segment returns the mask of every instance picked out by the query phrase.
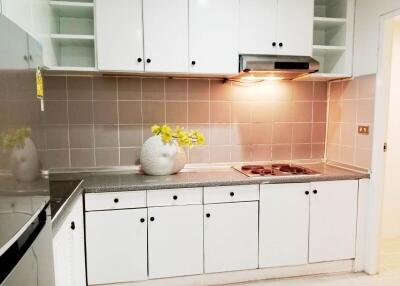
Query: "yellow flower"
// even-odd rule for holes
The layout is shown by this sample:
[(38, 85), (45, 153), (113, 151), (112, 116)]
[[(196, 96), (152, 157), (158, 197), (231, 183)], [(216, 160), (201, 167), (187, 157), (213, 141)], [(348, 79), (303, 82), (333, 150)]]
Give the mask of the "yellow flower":
[(155, 135), (156, 135), (160, 134), (161, 130), (161, 127), (160, 126), (156, 124), (157, 125), (153, 125), (151, 128), (152, 133)]

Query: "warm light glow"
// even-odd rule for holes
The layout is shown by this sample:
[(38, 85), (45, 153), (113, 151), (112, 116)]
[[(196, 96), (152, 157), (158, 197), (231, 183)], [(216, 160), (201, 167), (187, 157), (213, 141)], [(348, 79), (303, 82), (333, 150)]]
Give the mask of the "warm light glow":
[(262, 80), (275, 81), (282, 80), (285, 78), (281, 77), (273, 76), (274, 75), (266, 76), (257, 76), (257, 77), (253, 75), (249, 75), (247, 76), (241, 77), (241, 80), (248, 81), (258, 81)]

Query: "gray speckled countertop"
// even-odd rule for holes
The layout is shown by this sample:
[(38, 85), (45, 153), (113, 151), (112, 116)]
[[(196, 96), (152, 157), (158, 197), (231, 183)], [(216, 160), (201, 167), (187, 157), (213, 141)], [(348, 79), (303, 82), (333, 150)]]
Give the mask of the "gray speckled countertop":
[(82, 186), (85, 193), (106, 192), (127, 191), (163, 189), (193, 187), (222, 186), (235, 185), (258, 184), (294, 183), (318, 181), (347, 180), (354, 179), (369, 178), (369, 174), (352, 171), (346, 169), (325, 164), (308, 164), (305, 166), (320, 173), (320, 175), (315, 175), (283, 176), (254, 178), (250, 178), (231, 168), (225, 168), (213, 170), (203, 170), (182, 172), (175, 175), (163, 176), (148, 176), (143, 174), (131, 173), (122, 174), (117, 172), (104, 174), (103, 173), (50, 174), (50, 180), (85, 179)]

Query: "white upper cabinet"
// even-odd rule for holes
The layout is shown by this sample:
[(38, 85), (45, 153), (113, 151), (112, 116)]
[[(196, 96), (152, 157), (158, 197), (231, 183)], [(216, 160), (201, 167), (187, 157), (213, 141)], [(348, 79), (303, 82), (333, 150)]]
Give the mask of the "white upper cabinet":
[(267, 54), (311, 56), (312, 52), (313, 22), (313, 0), (300, 0), (296, 1), (288, 0), (240, 0), (240, 53), (245, 54)]
[(278, 0), (240, 0), (240, 28), (239, 26), (240, 50), (241, 54), (276, 54), (276, 49), (273, 45), (274, 41), (276, 45), (277, 10)]
[(151, 72), (187, 73), (189, 64), (188, 55), (188, 0), (145, 0), (143, 3), (144, 40), (145, 60), (145, 71)]
[(291, 0), (278, 0), (278, 6), (277, 15), (278, 19), (277, 32), (277, 54), (284, 55), (297, 55), (304, 56), (302, 55), (310, 56), (312, 55), (313, 33), (313, 22), (314, 0), (299, 0), (295, 1)]
[(203, 273), (203, 205), (188, 205), (186, 206), (152, 207), (148, 209), (148, 216), (150, 220), (148, 226), (149, 278), (158, 278), (199, 274)]
[(310, 184), (270, 184), (270, 185), (260, 185), (260, 225), (259, 233), (260, 237), (259, 256), (259, 268), (307, 264), (308, 260), (309, 204), (310, 190), (309, 192)]
[(331, 182), (319, 182), (311, 184), (312, 193), (310, 199), (310, 229), (309, 252), (309, 263), (349, 259), (355, 258), (356, 235), (357, 213), (358, 181), (333, 181)]
[(142, 4), (142, 0), (96, 0), (95, 4), (96, 30), (97, 64), (99, 70), (128, 71), (144, 71), (143, 49)]
[(8, 18), (27, 32), (32, 34), (33, 30), (32, 9), (31, 10), (32, 0), (1, 0), (1, 9), (3, 14)]
[(189, 0), (189, 55), (190, 73), (234, 74), (238, 72), (238, 55), (239, 33), (239, 0), (214, 0), (210, 1), (198, 0)]

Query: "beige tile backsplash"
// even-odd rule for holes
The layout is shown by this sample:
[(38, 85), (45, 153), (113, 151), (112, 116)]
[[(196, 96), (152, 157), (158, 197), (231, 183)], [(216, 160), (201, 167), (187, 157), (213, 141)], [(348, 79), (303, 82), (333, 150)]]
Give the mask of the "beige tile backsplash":
[(198, 129), (204, 132), (207, 141), (205, 146), (195, 147), (188, 151), (188, 162), (193, 163), (209, 163), (324, 158), (324, 153), (327, 99), (327, 84), (322, 82), (296, 82), (292, 81), (268, 82), (245, 87), (229, 82), (213, 79), (184, 79), (86, 76), (45, 76), (46, 136), (46, 151), (43, 158), (45, 168), (74, 167), (121, 166), (138, 164), (141, 145), (151, 135), (150, 128), (154, 123), (167, 123), (173, 126), (179, 125), (189, 129)]
[[(363, 168), (370, 168), (372, 149), (372, 136), (374, 108), (375, 80), (375, 75), (368, 75), (349, 80), (335, 82), (330, 84), (329, 89), (330, 94), (329, 99), (328, 135), (327, 140), (327, 159), (333, 161), (345, 164), (357, 166)], [(369, 135), (358, 134), (358, 125), (366, 125), (370, 126), (370, 131)]]

